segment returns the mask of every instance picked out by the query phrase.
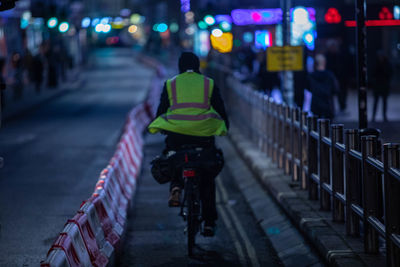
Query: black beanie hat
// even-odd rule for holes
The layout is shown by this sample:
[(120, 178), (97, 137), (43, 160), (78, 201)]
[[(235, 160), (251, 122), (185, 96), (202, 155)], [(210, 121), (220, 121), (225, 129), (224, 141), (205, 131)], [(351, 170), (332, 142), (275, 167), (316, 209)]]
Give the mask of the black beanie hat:
[(196, 72), (199, 72), (200, 64), (199, 58), (193, 53), (191, 52), (183, 52), (180, 57), (179, 60), (179, 72), (182, 73), (187, 71), (188, 70), (192, 70)]

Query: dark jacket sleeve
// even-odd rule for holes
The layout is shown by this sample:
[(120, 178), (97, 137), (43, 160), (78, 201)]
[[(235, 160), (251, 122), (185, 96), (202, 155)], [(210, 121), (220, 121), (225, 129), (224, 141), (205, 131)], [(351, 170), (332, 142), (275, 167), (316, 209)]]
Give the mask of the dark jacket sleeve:
[(158, 107), (156, 116), (158, 117), (159, 116), (167, 112), (167, 111), (170, 106), (169, 100), (168, 98), (168, 94), (166, 86), (166, 82), (164, 85), (160, 99), (160, 102)]
[(211, 99), (211, 106), (215, 109), (225, 122), (226, 125), (229, 130), (229, 122), (227, 114), (225, 108), (223, 100), (221, 96), (219, 88), (215, 85), (214, 86), (213, 91)]

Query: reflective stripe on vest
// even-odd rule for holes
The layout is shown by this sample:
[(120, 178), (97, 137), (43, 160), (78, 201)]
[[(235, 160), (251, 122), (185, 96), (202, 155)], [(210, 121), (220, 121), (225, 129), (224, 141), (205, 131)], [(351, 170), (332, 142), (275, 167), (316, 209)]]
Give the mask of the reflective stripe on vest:
[(179, 120), (192, 121), (196, 121), (205, 120), (211, 118), (222, 120), (222, 119), (218, 114), (212, 113), (208, 113), (210, 114), (191, 115), (177, 114), (166, 115), (162, 115), (163, 118), (167, 120)]
[(193, 102), (194, 103), (187, 102), (189, 103), (177, 103), (176, 81), (175, 77), (171, 82), (172, 106), (171, 104), (170, 108), (171, 112), (173, 110), (187, 108), (195, 108), (206, 109), (210, 109), (209, 101), (209, 97), (210, 83), (208, 78), (204, 76), (204, 98), (203, 103)]

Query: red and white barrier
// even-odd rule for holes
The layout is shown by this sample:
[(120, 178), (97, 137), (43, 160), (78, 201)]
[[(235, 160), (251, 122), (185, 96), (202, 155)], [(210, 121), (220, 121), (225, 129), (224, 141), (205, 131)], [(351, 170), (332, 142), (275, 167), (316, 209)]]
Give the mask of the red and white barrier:
[(142, 148), (144, 143), (142, 134), (155, 114), (161, 89), (161, 76), (166, 72), (153, 63), (151, 64), (157, 69), (158, 79), (153, 79), (146, 102), (135, 107), (128, 115), (123, 134), (118, 144), (117, 149), (109, 164), (101, 173), (92, 196), (84, 202), (74, 217), (68, 221), (63, 230), (51, 247), (47, 255), (46, 260), (41, 262), (41, 267), (72, 267), (85, 266), (104, 267), (110, 265), (110, 259), (119, 245), (126, 224), (127, 212), (136, 188), (136, 181), (139, 175), (143, 156)]

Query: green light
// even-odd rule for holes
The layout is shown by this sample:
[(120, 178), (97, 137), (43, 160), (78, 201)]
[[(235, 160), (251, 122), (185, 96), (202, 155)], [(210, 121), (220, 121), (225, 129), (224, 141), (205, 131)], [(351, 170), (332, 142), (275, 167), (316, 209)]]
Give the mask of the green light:
[(179, 25), (176, 23), (174, 22), (170, 24), (170, 31), (173, 33), (175, 33), (179, 31)]
[(233, 41), (233, 45), (236, 47), (240, 47), (241, 45), (241, 41), (237, 39)]
[(199, 28), (204, 30), (207, 29), (208, 25), (203, 21), (199, 21), (201, 22), (198, 22), (198, 26)]
[(220, 27), (224, 32), (228, 32), (231, 31), (232, 27), (233, 26), (229, 23), (225, 21), (223, 21), (222, 23), (221, 21)]
[(205, 23), (210, 26), (215, 24), (215, 20), (213, 16), (209, 15), (206, 15), (204, 18)]
[(162, 23), (158, 25), (157, 30), (158, 32), (162, 33), (168, 30), (168, 26), (164, 23)]
[(158, 28), (159, 24), (154, 24), (153, 27), (153, 31), (157, 32), (158, 30)]
[(47, 23), (48, 28), (54, 28), (56, 27), (58, 23), (58, 19), (54, 17), (53, 17), (49, 19)]
[(68, 31), (69, 29), (69, 24), (66, 22), (62, 22), (59, 26), (59, 28), (58, 28), (61, 33), (64, 33)]

